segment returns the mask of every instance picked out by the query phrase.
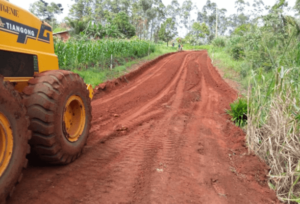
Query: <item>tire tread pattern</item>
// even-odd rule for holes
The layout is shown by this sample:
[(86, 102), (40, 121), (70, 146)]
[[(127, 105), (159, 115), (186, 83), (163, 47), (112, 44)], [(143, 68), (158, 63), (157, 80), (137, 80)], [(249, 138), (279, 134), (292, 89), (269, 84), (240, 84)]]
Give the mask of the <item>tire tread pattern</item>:
[[(4, 194), (2, 191), (3, 189), (0, 189), (0, 201), (4, 199), (3, 203), (5, 203), (5, 200), (12, 196), (15, 189), (15, 186), (22, 180), (23, 176), (23, 169), (27, 168), (28, 162), (26, 155), (30, 153), (30, 146), (28, 143), (32, 136), (31, 132), (28, 128), (30, 123), (29, 118), (27, 115), (26, 107), (24, 106), (21, 95), (14, 88), (9, 82), (4, 81), (4, 77), (0, 75), (0, 92), (2, 88), (8, 92), (9, 94), (6, 95), (6, 99), (5, 100), (9, 100), (14, 101), (15, 111), (19, 114), (15, 114), (14, 116), (17, 122), (17, 126), (23, 130), (22, 133), (22, 137), (24, 137), (24, 141), (23, 144), (19, 144), (22, 146), (18, 146), (18, 148), (21, 152), (23, 149), (23, 158), (21, 158), (21, 161), (20, 168), (17, 163), (15, 168), (19, 168), (18, 175), (15, 176), (13, 183), (8, 186), (4, 191)], [(4, 100), (3, 99), (0, 98), (0, 100)]]
[[(66, 87), (75, 85), (74, 89), (86, 89), (86, 97), (88, 101), (86, 109), (86, 113), (90, 119), (91, 117), (91, 105), (89, 95), (83, 80), (79, 75), (69, 71), (63, 70), (54, 70), (37, 74), (34, 78), (29, 81), (29, 85), (24, 90), (24, 94), (25, 104), (28, 109), (31, 124), (30, 127), (33, 133), (30, 143), (34, 151), (43, 162), (55, 164), (67, 164), (73, 161), (74, 155), (69, 155), (62, 151), (61, 147), (55, 135), (55, 128), (54, 123), (56, 115), (55, 111), (56, 111), (58, 105), (57, 102), (62, 95), (61, 95)], [(87, 130), (89, 130), (91, 126), (91, 118), (87, 125)], [(78, 158), (79, 154), (75, 156)]]

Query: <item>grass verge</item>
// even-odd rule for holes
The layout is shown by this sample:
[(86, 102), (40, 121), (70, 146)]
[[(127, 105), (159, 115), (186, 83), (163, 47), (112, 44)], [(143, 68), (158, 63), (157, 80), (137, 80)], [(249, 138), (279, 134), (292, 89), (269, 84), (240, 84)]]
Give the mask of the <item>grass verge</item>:
[(246, 92), (248, 106), (247, 115), (247, 124), (243, 129), (247, 131), (246, 140), (249, 150), (249, 152), (253, 152), (266, 162), (270, 169), (268, 173), (268, 184), (276, 193), (279, 199), (286, 203), (300, 203), (300, 113), (300, 109), (299, 105), (300, 101), (299, 86), (298, 80), (294, 77), (299, 75), (298, 68), (285, 69), (282, 67), (268, 72), (261, 69), (251, 70), (246, 60), (235, 60), (226, 52), (226, 48), (214, 47), (211, 46), (208, 51), (215, 65), (225, 72), (225, 78), (236, 81), (242, 85), (242, 89)]
[(247, 74), (243, 74), (243, 70), (247, 67), (246, 62), (242, 60), (237, 61), (233, 59), (225, 49), (226, 48), (220, 47), (215, 47), (211, 45), (209, 45), (207, 50), (208, 50), (209, 55), (212, 60), (212, 63), (222, 71), (224, 72), (224, 76), (222, 76), (226, 79), (229, 79), (234, 81), (241, 85), (241, 92), (247, 90), (248, 82), (250, 78)]

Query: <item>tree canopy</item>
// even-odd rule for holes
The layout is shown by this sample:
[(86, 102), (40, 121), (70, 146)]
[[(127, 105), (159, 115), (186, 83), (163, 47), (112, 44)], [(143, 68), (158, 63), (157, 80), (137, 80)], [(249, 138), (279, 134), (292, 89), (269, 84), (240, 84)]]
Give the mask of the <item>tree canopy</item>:
[[(194, 0), (184, 0), (180, 2), (177, 0), (172, 0), (169, 5), (165, 5), (161, 0), (73, 0), (69, 14), (65, 21), (77, 34), (84, 31), (95, 37), (104, 36), (115, 36), (129, 38), (136, 36), (140, 39), (145, 39), (157, 42), (159, 39), (166, 42), (178, 37), (185, 38), (188, 42), (199, 43), (205, 43), (209, 42), (215, 38), (215, 36), (220, 36), (241, 33), (248, 29), (250, 24), (255, 24), (259, 19), (263, 19), (262, 14), (266, 11), (274, 15), (278, 15), (278, 11), (287, 8), (287, 0), (278, 0), (273, 6), (269, 7), (265, 6), (263, 0), (235, 0), (235, 13), (229, 15), (226, 9), (222, 8), (212, 0), (207, 0), (202, 8), (197, 8)], [(38, 0), (30, 6), (30, 11), (42, 19), (45, 20), (54, 27), (58, 26), (56, 19), (59, 14), (63, 11), (61, 4), (50, 3), (43, 0)], [(300, 15), (300, 0), (296, 0), (296, 3), (293, 8), (296, 13)], [(196, 18), (193, 17), (192, 13), (197, 13)], [(281, 18), (282, 21), (287, 18)]]
[(134, 36), (135, 34), (135, 27), (131, 24), (129, 20), (129, 17), (123, 10), (116, 15), (112, 21), (112, 25), (116, 25), (120, 33), (124, 34), (127, 38), (130, 38)]
[(168, 18), (161, 26), (161, 27), (158, 34), (159, 35), (159, 39), (163, 40), (163, 41), (167, 42), (167, 46), (168, 44), (168, 42), (174, 38), (177, 34), (177, 29), (175, 25), (175, 21), (171, 18)]
[(56, 27), (52, 24), (57, 22), (56, 21), (55, 16), (61, 14), (63, 11), (62, 5), (51, 2), (52, 3), (48, 3), (42, 0), (39, 0), (30, 5), (29, 11), (34, 14), (42, 20), (44, 20), (51, 24), (54, 27)]

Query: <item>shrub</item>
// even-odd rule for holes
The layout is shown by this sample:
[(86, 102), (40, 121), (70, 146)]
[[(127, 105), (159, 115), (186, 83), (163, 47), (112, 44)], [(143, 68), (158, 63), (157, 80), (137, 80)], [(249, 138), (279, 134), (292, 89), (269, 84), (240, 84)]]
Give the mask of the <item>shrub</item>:
[(233, 32), (234, 35), (238, 35), (242, 36), (246, 33), (250, 31), (251, 25), (249, 24), (243, 24), (241, 25), (236, 28), (235, 29)]
[(232, 48), (231, 46), (230, 53), (233, 58), (233, 59), (238, 60), (244, 57), (245, 56), (244, 49), (244, 48), (242, 44), (238, 44), (234, 45)]
[(300, 66), (300, 42), (298, 42), (296, 47), (295, 52), (296, 58), (295, 56), (296, 65)]
[(226, 38), (224, 37), (215, 37), (217, 38), (213, 39), (212, 44), (217, 47), (225, 47), (226, 45)]
[(232, 59), (238, 60), (245, 56), (244, 47), (244, 38), (240, 36), (234, 35), (229, 38), (227, 45), (227, 49), (232, 57), (234, 58)]
[(237, 100), (230, 104), (231, 109), (229, 110), (227, 110), (227, 112), (232, 118), (232, 120), (236, 125), (240, 127), (244, 127), (247, 123), (247, 100), (244, 98), (238, 98)]
[(251, 71), (251, 66), (250, 68), (249, 63), (243, 62), (241, 65), (240, 74), (242, 78), (246, 78), (248, 76), (250, 69)]

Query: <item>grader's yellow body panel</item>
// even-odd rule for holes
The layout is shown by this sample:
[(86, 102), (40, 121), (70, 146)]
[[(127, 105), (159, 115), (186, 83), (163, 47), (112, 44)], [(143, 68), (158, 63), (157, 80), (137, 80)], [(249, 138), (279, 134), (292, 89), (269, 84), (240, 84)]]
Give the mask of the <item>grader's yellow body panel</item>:
[[(43, 22), (38, 18), (34, 15), (25, 10), (14, 5), (4, 0), (0, 0), (0, 50), (9, 50), (7, 51), (22, 53), (34, 55), (37, 57), (38, 69), (34, 71), (42, 72), (48, 70), (55, 70), (59, 69), (58, 64), (58, 59), (54, 52), (54, 47), (52, 33), (52, 28), (48, 24)], [(14, 81), (28, 81), (29, 77), (33, 76), (26, 76), (24, 79), (24, 76), (5, 76), (5, 80)]]
[(29, 12), (14, 5), (5, 0), (0, 0), (0, 204), (4, 203), (12, 194), (16, 184), (22, 179), (22, 171), (27, 165), (26, 155), (31, 151), (42, 163), (59, 164), (67, 164), (76, 160), (82, 153), (87, 140), (91, 124), (91, 100), (93, 96), (93, 90), (90, 85), (86, 85), (79, 75), (69, 71), (59, 69), (58, 59), (54, 52), (54, 45), (51, 27)]

